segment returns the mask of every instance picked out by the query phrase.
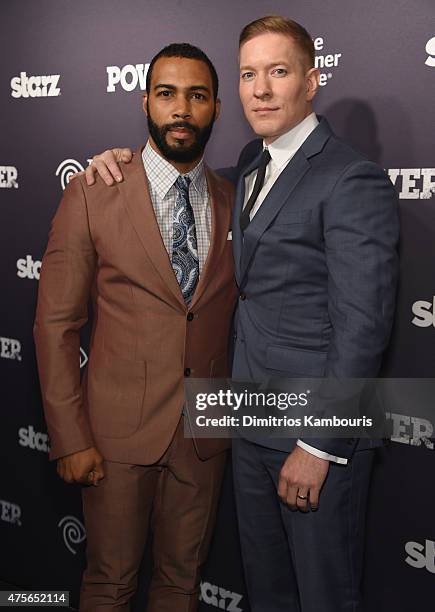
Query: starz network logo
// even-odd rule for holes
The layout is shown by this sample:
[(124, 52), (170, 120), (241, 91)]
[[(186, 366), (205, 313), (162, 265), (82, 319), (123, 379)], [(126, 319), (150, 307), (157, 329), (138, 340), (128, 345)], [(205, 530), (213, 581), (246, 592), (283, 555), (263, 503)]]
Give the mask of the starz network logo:
[(33, 260), (32, 255), (27, 254), (26, 258), (22, 258), (18, 259), (16, 263), (17, 267), (17, 275), (19, 278), (26, 279), (39, 280), (40, 276), (40, 272), (42, 263), (40, 260)]
[(25, 255), (27, 256), (17, 260), (17, 276), (20, 278), (29, 278), (33, 280), (39, 280), (41, 272), (41, 268), (42, 262), (38, 259), (34, 260), (31, 255)]
[(429, 573), (435, 574), (435, 542), (431, 540), (425, 540), (424, 543), (410, 541), (405, 544), (405, 552), (408, 554), (404, 561), (410, 566), (417, 569), (426, 569)]
[(35, 430), (31, 424), (26, 427), (22, 427), (18, 430), (18, 434), (19, 440), (18, 442), (20, 446), (41, 452), (48, 453), (50, 449), (49, 442), (49, 435), (45, 432), (40, 432)]
[(239, 605), (243, 597), (240, 593), (233, 592), (208, 582), (201, 582), (200, 587), (200, 595), (199, 599), (205, 603), (220, 610), (224, 610), (228, 612), (243, 612), (243, 608), (239, 607)]
[(58, 97), (61, 93), (60, 87), (58, 87), (60, 75), (28, 76), (26, 72), (22, 71), (20, 75), (12, 78), (10, 83), (11, 89), (11, 97), (16, 98), (54, 97)]
[[(71, 178), (75, 173), (84, 171), (84, 168), (81, 163), (74, 159), (69, 158), (62, 161), (58, 166), (56, 170), (55, 175), (59, 177), (63, 191), (65, 189)], [(88, 165), (92, 162), (92, 159), (87, 159)]]
[(425, 48), (426, 52), (428, 55), (426, 59), (425, 64), (426, 66), (434, 68), (435, 66), (435, 36), (428, 40), (428, 41)]
[(412, 320), (412, 324), (420, 328), (435, 327), (435, 296), (433, 296), (432, 301), (422, 300), (418, 300), (412, 304), (412, 313), (414, 316)]
[(324, 53), (325, 41), (324, 37), (317, 37), (312, 41), (314, 42), (315, 56), (315, 67), (320, 70), (319, 84), (321, 87), (326, 86), (333, 76), (334, 71), (338, 68), (342, 57), (342, 52)]
[(85, 528), (82, 522), (74, 516), (68, 515), (59, 520), (58, 527), (61, 529), (64, 543), (66, 547), (73, 555), (77, 554), (76, 547), (86, 539), (86, 533)]

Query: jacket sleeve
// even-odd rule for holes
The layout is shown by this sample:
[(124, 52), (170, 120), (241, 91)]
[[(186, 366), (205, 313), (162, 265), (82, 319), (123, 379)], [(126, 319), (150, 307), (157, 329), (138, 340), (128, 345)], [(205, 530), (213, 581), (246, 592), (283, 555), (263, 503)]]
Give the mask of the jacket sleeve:
[[(340, 379), (353, 378), (373, 378), (377, 376), (380, 368), (382, 355), (388, 343), (394, 316), (396, 290), (398, 278), (398, 253), (399, 223), (397, 195), (390, 181), (382, 168), (369, 161), (357, 161), (347, 167), (337, 181), (324, 208), (324, 239), (328, 276), (328, 308), (332, 331), (326, 364), (325, 377)], [(350, 458), (355, 448), (358, 439), (306, 439), (305, 442), (330, 454)]]
[(50, 458), (55, 459), (90, 447), (94, 444), (83, 401), (80, 380), (80, 330), (88, 320), (88, 304), (96, 269), (96, 254), (90, 234), (85, 196), (80, 180), (76, 179), (68, 185), (51, 225), (48, 244), (42, 263), (34, 328), (34, 336), (44, 410), (50, 438), (51, 451)]

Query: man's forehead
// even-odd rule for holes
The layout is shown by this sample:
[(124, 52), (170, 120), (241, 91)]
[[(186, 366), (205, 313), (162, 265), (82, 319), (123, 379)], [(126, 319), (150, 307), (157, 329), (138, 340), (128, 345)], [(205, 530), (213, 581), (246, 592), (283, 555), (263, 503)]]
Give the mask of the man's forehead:
[(179, 83), (185, 84), (190, 80), (194, 80), (196, 85), (201, 84), (210, 85), (211, 81), (211, 77), (210, 72), (207, 66), (203, 61), (195, 59), (179, 57), (161, 57), (156, 62), (153, 68), (152, 75), (152, 79), (153, 83), (157, 81), (169, 82), (168, 78), (172, 84)]
[(298, 46), (292, 37), (286, 34), (271, 32), (267, 32), (258, 35), (242, 44), (239, 53), (239, 61), (240, 65), (244, 64), (251, 61), (259, 61), (267, 63), (276, 63), (282, 61), (288, 61), (292, 59), (300, 53)]

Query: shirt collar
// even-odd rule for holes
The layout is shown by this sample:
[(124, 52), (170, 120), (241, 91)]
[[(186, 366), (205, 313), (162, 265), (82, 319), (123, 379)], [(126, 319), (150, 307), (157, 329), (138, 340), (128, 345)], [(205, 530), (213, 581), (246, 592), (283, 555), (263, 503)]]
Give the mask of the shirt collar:
[(275, 166), (279, 169), (284, 166), (297, 151), (319, 123), (315, 113), (313, 112), (298, 124), (287, 132), (276, 139), (271, 144), (267, 145), (263, 142), (263, 148), (268, 148), (272, 160)]
[[(180, 172), (167, 160), (151, 147), (148, 140), (142, 152), (142, 159), (147, 177), (153, 188), (162, 199), (166, 196), (180, 175)], [(207, 185), (206, 181), (204, 160), (202, 157), (197, 165), (185, 175), (189, 177), (193, 186), (201, 197), (207, 195)]]

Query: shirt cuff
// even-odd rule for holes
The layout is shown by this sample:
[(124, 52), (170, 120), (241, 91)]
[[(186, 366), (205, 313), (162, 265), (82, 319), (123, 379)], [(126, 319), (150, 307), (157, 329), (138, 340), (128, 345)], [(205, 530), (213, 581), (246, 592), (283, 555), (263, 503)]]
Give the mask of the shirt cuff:
[(346, 458), (338, 457), (318, 449), (307, 444), (301, 440), (298, 439), (296, 444), (303, 449), (313, 455), (319, 458), (327, 460), (344, 465), (348, 464), (348, 459)]

